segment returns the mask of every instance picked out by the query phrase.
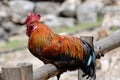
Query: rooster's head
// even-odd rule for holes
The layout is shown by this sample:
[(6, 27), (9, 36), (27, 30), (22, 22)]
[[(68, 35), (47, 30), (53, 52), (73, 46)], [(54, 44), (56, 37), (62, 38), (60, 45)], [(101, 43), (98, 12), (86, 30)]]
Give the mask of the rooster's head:
[(32, 13), (32, 11), (27, 18), (26, 17), (25, 23), (27, 27), (26, 32), (27, 36), (30, 36), (33, 30), (34, 31), (35, 30), (37, 26), (33, 23), (36, 21), (39, 21), (40, 17), (40, 15), (36, 13)]

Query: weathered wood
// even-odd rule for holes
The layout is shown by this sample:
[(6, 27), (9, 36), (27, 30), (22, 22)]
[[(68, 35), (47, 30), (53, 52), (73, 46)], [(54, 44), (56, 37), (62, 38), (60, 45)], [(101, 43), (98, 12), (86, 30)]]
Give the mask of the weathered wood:
[[(116, 48), (120, 47), (120, 31), (116, 32), (113, 34), (104, 39), (99, 41), (94, 44), (96, 55), (101, 55), (101, 52), (105, 54), (107, 52)], [(33, 78), (35, 80), (42, 80), (42, 78), (45, 78), (43, 77), (48, 78), (49, 78), (57, 75), (59, 71), (58, 70), (55, 66), (51, 64), (47, 64), (47, 65), (41, 67), (34, 71)]]
[(118, 31), (114, 33), (109, 36), (108, 37), (103, 39), (99, 41), (94, 43), (94, 48), (98, 59), (102, 54), (104, 54), (116, 48), (120, 47), (120, 31)]
[(50, 64), (46, 64), (46, 65), (41, 67), (37, 69), (33, 72), (33, 79), (36, 80), (47, 80), (49, 78), (54, 76), (58, 74), (58, 70), (57, 69), (54, 65)]
[(32, 64), (30, 63), (19, 63), (17, 66), (21, 67), (22, 79), (23, 80), (33, 80), (33, 75)]
[(2, 80), (22, 80), (21, 70), (20, 67), (3, 67), (2, 70)]
[[(91, 36), (82, 36), (79, 38), (87, 42), (92, 46), (93, 46), (93, 37)], [(87, 77), (82, 77), (83, 73), (83, 72), (80, 68), (78, 71), (78, 80), (90, 80), (85, 78)]]

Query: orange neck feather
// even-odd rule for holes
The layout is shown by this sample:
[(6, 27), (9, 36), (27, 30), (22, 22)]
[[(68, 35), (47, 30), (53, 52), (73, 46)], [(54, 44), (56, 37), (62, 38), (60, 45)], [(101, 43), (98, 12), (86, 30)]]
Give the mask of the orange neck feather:
[(29, 38), (29, 48), (34, 49), (31, 51), (36, 52), (35, 50), (37, 50), (34, 48), (39, 47), (37, 48), (41, 49), (42, 52), (43, 47), (47, 45), (51, 42), (54, 37), (56, 37), (56, 33), (55, 35), (48, 27), (41, 23), (37, 22), (34, 24), (38, 27), (33, 31), (32, 32)]

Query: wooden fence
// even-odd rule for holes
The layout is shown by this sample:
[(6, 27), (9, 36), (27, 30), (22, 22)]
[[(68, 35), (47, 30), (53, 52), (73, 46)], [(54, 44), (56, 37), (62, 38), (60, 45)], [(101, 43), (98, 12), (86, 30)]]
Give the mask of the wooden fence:
[[(58, 70), (55, 66), (51, 64), (47, 64), (33, 71), (32, 64), (28, 63), (20, 63), (15, 67), (2, 67), (2, 72), (0, 74), (0, 80), (46, 80), (52, 77), (57, 75), (59, 71)], [(101, 56), (107, 52), (108, 52), (116, 48), (120, 47), (120, 31), (118, 31), (113, 34), (104, 39), (94, 43), (94, 48), (98, 59), (100, 59)]]

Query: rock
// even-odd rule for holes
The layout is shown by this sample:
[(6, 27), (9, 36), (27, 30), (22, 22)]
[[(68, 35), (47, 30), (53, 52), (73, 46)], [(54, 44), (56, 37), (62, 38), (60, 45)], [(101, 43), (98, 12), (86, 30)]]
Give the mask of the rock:
[(113, 15), (118, 14), (120, 13), (120, 6), (105, 6), (102, 10), (102, 12), (101, 10), (102, 15), (109, 14)]
[(72, 18), (68, 18), (58, 17), (54, 15), (47, 15), (42, 17), (44, 18), (40, 20), (46, 25), (50, 27), (56, 29), (54, 28), (63, 27), (71, 27), (75, 25), (75, 20)]
[(80, 5), (79, 5), (76, 11), (76, 15), (78, 20), (78, 23), (90, 23), (98, 21), (97, 20), (97, 14), (100, 10), (102, 8), (97, 5), (99, 4), (91, 3), (84, 3)]
[(52, 14), (57, 15), (58, 13), (58, 12), (60, 5), (59, 3), (51, 2), (37, 2), (36, 5), (36, 9), (35, 9), (39, 14), (40, 12), (40, 15)]
[(115, 27), (119, 27), (120, 29), (120, 14), (113, 16), (112, 17), (110, 22), (112, 22), (112, 25), (110, 26)]
[(97, 2), (95, 1), (99, 2), (102, 2), (104, 0), (85, 0), (88, 2)]
[(15, 27), (17, 26), (13, 23), (9, 21), (5, 21), (7, 22), (2, 22), (1, 25), (4, 29), (9, 35), (9, 36), (13, 35), (17, 35), (18, 33), (18, 27)]
[(29, 0), (34, 2), (35, 1), (44, 1), (55, 2), (60, 2), (61, 3), (65, 1), (66, 0)]
[(8, 20), (10, 15), (9, 16), (10, 10), (10, 8), (6, 6), (4, 6), (0, 1), (0, 21), (2, 21), (6, 19)]
[(111, 19), (111, 15), (109, 14), (105, 14), (102, 21), (101, 26), (102, 28), (107, 30), (108, 32), (111, 26), (111, 21), (110, 21)]
[(117, 28), (115, 29), (119, 28), (120, 30), (120, 14), (113, 15), (109, 14), (106, 14), (103, 19), (102, 27), (108, 30), (109, 32), (110, 28), (114, 27), (114, 29)]
[(102, 2), (106, 5), (114, 5), (118, 3), (116, 2), (120, 0), (102, 0)]
[(12, 18), (12, 21), (16, 23), (24, 23), (24, 21), (29, 12), (33, 11), (34, 7), (35, 6), (33, 2), (25, 0), (11, 0), (13, 1), (9, 1), (9, 5), (11, 10), (12, 10), (11, 14)]
[(99, 61), (101, 61), (101, 71), (103, 71), (104, 72), (108, 70), (110, 66), (109, 67), (110, 62), (109, 64), (109, 59), (107, 58), (103, 58)]
[(87, 2), (87, 0), (84, 4), (89, 7), (87, 8), (98, 13), (99, 14), (101, 12), (105, 5), (101, 2), (99, 1), (95, 1)]
[(117, 5), (119, 5), (120, 7), (120, 0), (115, 0)]
[(101, 2), (106, 5), (114, 5), (120, 0), (85, 0), (87, 1), (91, 2), (89, 1), (94, 2)]
[(1, 27), (0, 28), (0, 39), (3, 40), (8, 41), (8, 36), (4, 29)]
[(76, 13), (75, 14), (77, 6), (80, 5), (80, 0), (67, 0), (63, 3), (62, 4), (59, 10), (59, 15), (62, 16), (71, 17), (75, 17)]

